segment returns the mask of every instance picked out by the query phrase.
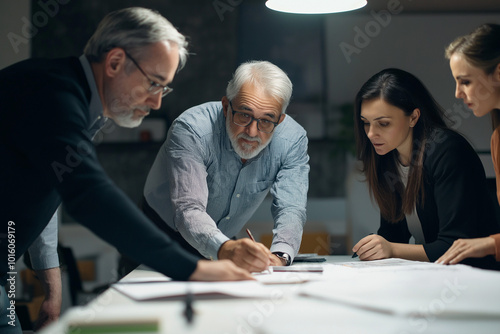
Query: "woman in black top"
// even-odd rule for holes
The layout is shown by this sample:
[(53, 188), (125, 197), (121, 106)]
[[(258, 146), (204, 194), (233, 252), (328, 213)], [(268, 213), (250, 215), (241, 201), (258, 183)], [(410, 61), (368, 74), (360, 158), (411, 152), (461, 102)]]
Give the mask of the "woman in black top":
[[(355, 128), (358, 156), (362, 163), (371, 194), (380, 208), (381, 222), (377, 235), (370, 235), (360, 240), (353, 248), (362, 260), (373, 260), (393, 257), (423, 261), (436, 261), (457, 238), (486, 236), (496, 229), (493, 203), (488, 195), (484, 170), (479, 158), (468, 142), (460, 135), (448, 128), (444, 120), (444, 112), (421, 82), (410, 73), (397, 69), (386, 69), (376, 74), (365, 83), (357, 94), (355, 102)], [(471, 261), (472, 264), (483, 267), (489, 267), (489, 261)], [(413, 235), (416, 244), (408, 243)]]

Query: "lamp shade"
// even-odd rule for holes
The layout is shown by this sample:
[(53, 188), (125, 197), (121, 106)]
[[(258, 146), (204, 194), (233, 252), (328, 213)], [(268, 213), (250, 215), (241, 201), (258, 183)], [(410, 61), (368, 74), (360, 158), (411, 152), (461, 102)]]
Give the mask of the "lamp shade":
[(368, 2), (365, 0), (268, 0), (265, 5), (271, 9), (278, 11), (290, 13), (307, 14), (321, 14), (343, 12), (358, 9), (365, 6)]

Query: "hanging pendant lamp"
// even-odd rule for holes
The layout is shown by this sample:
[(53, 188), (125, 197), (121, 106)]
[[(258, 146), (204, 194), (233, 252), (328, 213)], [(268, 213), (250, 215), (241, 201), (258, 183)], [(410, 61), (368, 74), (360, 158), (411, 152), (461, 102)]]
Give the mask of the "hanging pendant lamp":
[(290, 13), (307, 14), (320, 14), (335, 13), (349, 11), (361, 8), (367, 4), (367, 0), (268, 0), (265, 5), (271, 9), (278, 11)]

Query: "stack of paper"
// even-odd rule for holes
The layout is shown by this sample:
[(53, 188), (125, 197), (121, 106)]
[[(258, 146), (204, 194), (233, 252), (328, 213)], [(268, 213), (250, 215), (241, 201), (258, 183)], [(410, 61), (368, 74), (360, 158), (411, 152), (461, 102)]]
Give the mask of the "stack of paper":
[(389, 261), (381, 262), (374, 261), (353, 263), (351, 268), (363, 268), (361, 269), (344, 270), (350, 266), (344, 263), (334, 279), (330, 275), (328, 282), (314, 282), (304, 285), (301, 290), (301, 295), (319, 298), (378, 312), (410, 316), (467, 316), (500, 317), (500, 288), (491, 290), (491, 286), (498, 286), (500, 281), (500, 273), (477, 269), (461, 265), (455, 266), (445, 266), (428, 263), (406, 261), (407, 266), (400, 260), (392, 266)]

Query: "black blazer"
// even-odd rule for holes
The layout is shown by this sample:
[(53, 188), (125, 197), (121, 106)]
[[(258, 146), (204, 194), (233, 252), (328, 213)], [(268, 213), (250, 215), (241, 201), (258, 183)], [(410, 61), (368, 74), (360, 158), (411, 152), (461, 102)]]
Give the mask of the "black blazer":
[[(485, 174), (481, 161), (467, 140), (452, 130), (444, 129), (436, 129), (427, 141), (424, 162), (424, 203), (418, 202), (416, 208), (422, 227), (425, 239), (424, 249), (430, 261), (434, 261), (444, 254), (456, 239), (481, 237), (500, 232), (500, 227), (495, 215), (495, 205), (488, 191)], [(405, 219), (396, 223), (390, 223), (381, 216), (381, 223), (378, 233), (389, 241), (399, 243), (408, 243), (411, 236)], [(496, 266), (493, 257), (484, 259), (470, 259), (463, 262), (481, 267), (487, 267)]]
[(90, 89), (78, 57), (53, 60), (33, 59), (18, 63), (0, 71), (0, 156), (3, 160), (0, 164), (0, 223), (2, 231), (0, 235), (0, 276), (9, 271), (7, 260), (7, 241), (4, 236), (7, 230), (7, 222), (15, 222), (15, 258), (21, 256), (45, 227), (61, 201), (70, 215), (97, 235), (137, 262), (145, 264), (175, 279), (187, 279), (196, 267), (197, 259), (181, 249), (154, 225), (113, 183), (100, 166), (88, 130), (91, 125), (89, 115)]

